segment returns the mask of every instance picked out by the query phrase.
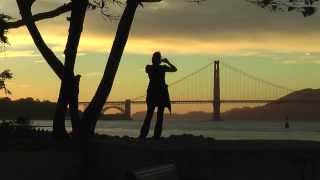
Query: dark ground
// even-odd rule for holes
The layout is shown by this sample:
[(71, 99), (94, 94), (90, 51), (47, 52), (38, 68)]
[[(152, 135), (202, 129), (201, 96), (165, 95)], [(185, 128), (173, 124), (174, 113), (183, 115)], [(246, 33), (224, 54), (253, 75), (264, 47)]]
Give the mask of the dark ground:
[[(180, 136), (174, 136), (156, 141), (151, 139), (143, 141), (134, 138), (124, 137), (98, 136), (90, 143), (89, 164), (89, 173), (90, 179), (103, 179), (118, 180), (125, 179), (125, 175), (126, 171), (164, 164), (172, 163), (176, 165), (181, 179), (196, 180), (264, 180), (316, 180), (320, 179), (320, 143), (308, 141), (218, 141), (209, 138), (199, 137), (188, 135), (182, 135)], [(80, 152), (77, 145), (70, 140), (57, 143), (42, 135), (40, 139), (35, 137), (25, 138), (18, 137), (6, 139), (2, 139), (2, 145), (0, 155), (0, 161), (1, 179), (5, 179), (18, 180), (22, 179), (43, 180), (43, 179), (50, 180), (79, 179), (81, 159)]]

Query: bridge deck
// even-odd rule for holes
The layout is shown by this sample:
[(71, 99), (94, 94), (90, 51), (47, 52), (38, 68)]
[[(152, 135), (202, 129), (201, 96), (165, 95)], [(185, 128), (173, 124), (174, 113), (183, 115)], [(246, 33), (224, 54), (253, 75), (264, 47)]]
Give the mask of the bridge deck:
[[(220, 103), (231, 103), (235, 104), (240, 103), (253, 103), (257, 104), (262, 103), (260, 104), (267, 103), (320, 103), (320, 100), (220, 100)], [(184, 100), (178, 101), (174, 100), (170, 102), (173, 104), (213, 104), (214, 101), (212, 100)], [(124, 101), (108, 101), (110, 102), (106, 102), (111, 105), (123, 104), (126, 102)], [(131, 101), (132, 104), (144, 104), (147, 102), (143, 101)], [(89, 102), (79, 102), (79, 104), (89, 104)]]

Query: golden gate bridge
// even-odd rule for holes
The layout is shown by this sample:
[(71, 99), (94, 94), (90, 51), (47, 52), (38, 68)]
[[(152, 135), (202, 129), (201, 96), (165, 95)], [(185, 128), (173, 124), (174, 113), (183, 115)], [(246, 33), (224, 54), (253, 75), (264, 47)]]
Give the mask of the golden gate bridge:
[[(320, 103), (320, 100), (306, 100), (302, 99), (288, 100), (280, 99), (284, 96), (294, 91), (294, 90), (261, 78), (257, 77), (231, 65), (218, 61), (214, 61), (179, 79), (168, 84), (172, 104), (212, 104), (213, 110), (213, 120), (221, 120), (220, 104), (227, 103), (231, 104), (240, 103), (247, 103), (245, 104), (254, 103), (303, 103)], [(101, 113), (103, 113), (110, 109), (118, 109), (127, 119), (131, 119), (131, 104), (145, 104), (145, 94), (122, 101), (107, 101)], [(86, 106), (90, 102), (79, 102), (80, 106)]]

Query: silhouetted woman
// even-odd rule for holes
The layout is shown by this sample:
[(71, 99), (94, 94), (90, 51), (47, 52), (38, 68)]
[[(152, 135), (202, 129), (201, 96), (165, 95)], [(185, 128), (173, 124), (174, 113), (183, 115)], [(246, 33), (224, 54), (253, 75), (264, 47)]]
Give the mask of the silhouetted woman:
[[(162, 60), (160, 52), (155, 52), (152, 57), (152, 65), (147, 65), (145, 70), (149, 77), (149, 83), (147, 91), (147, 95), (146, 99), (147, 105), (147, 113), (142, 127), (140, 133), (140, 138), (146, 138), (148, 134), (152, 117), (154, 112), (155, 108), (158, 107), (157, 114), (157, 121), (155, 126), (154, 135), (154, 139), (159, 139), (162, 131), (163, 115), (166, 106), (171, 112), (171, 105), (169, 96), (168, 87), (165, 81), (165, 72), (176, 72), (178, 69), (165, 58)], [(161, 65), (161, 63), (165, 63), (165, 65)]]

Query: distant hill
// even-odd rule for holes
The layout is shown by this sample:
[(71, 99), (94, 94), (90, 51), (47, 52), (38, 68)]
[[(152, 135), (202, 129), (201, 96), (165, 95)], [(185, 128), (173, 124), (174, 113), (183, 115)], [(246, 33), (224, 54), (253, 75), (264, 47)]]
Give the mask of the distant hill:
[(11, 99), (7, 98), (1, 98), (0, 101), (0, 120), (7, 119), (15, 119), (18, 117), (24, 117), (32, 119), (52, 119), (55, 111), (55, 103), (48, 101), (42, 101), (31, 98), (25, 98), (12, 101)]
[[(274, 120), (285, 119), (286, 115), (291, 120), (308, 120), (312, 121), (316, 120), (320, 120), (320, 103), (279, 103), (273, 102), (260, 107), (250, 108), (249, 107), (233, 109), (227, 112), (223, 113), (223, 118), (230, 120)], [(304, 89), (297, 91), (293, 92), (279, 99), (280, 101), (291, 100), (320, 100), (320, 89)]]
[[(307, 120), (311, 121), (320, 120), (320, 103), (269, 103), (262, 106), (250, 108), (251, 107), (235, 108), (226, 112), (222, 113), (222, 118), (225, 120), (281, 120), (285, 119), (286, 116), (288, 116), (289, 120)], [(280, 101), (291, 100), (320, 100), (320, 89), (304, 89), (297, 91), (293, 92), (279, 99)], [(181, 119), (196, 120), (208, 120), (212, 118), (212, 113), (198, 111), (196, 112), (191, 112), (184, 114), (175, 114), (171, 115), (167, 114), (165, 116), (166, 119), (173, 119), (177, 120)], [(133, 119), (144, 119), (145, 112), (140, 112), (133, 114)]]
[[(222, 118), (225, 120), (283, 120), (287, 115), (290, 120), (308, 120), (313, 121), (320, 120), (320, 103), (270, 103), (265, 105), (253, 108), (247, 107), (233, 109), (222, 114)], [(32, 119), (52, 119), (54, 114), (56, 104), (54, 102), (37, 100), (32, 98), (25, 98), (12, 101), (10, 98), (0, 98), (0, 119), (15, 119), (20, 116)], [(320, 100), (320, 89), (306, 89), (302, 90), (296, 91), (278, 99), (281, 100)], [(165, 114), (165, 118), (178, 120), (182, 119), (195, 120), (208, 120), (212, 118), (212, 113), (197, 111), (184, 114)], [(144, 119), (145, 112), (137, 112), (132, 115), (133, 119)], [(113, 115), (101, 115), (100, 119), (117, 119), (121, 119), (121, 116)]]
[[(0, 98), (0, 120), (14, 120), (18, 118), (19, 117), (23, 117), (34, 120), (53, 120), (56, 104), (55, 102), (51, 102), (46, 100), (42, 101), (28, 97), (29, 98), (24, 98), (16, 100), (12, 100), (9, 98)], [(104, 115), (104, 114), (100, 116), (100, 119), (114, 119), (116, 118), (121, 119), (121, 115)]]

